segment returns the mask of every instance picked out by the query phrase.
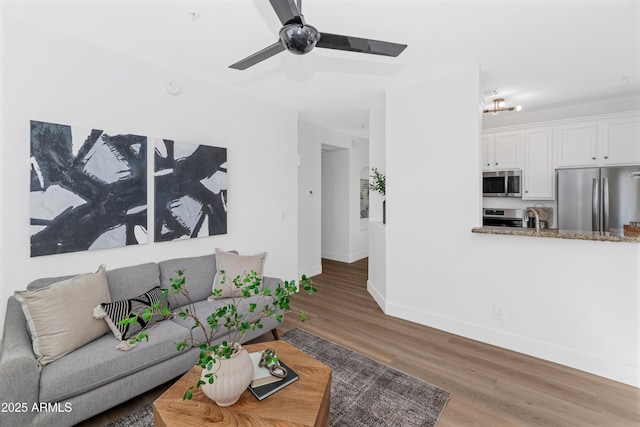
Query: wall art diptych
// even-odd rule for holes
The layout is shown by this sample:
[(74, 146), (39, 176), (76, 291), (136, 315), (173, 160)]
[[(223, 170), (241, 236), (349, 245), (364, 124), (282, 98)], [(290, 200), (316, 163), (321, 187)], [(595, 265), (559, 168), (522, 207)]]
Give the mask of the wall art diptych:
[(154, 233), (156, 242), (160, 242), (225, 234), (227, 233), (227, 150), (224, 148), (180, 142), (164, 139), (155, 139), (155, 174)]
[(116, 133), (31, 120), (31, 187), (30, 192), (31, 240), (31, 257), (87, 250), (111, 248), (147, 243), (147, 137)]

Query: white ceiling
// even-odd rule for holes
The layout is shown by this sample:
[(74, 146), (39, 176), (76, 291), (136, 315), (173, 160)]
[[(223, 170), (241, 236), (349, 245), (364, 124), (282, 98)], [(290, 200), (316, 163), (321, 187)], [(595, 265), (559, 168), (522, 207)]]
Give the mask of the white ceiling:
[[(267, 0), (174, 0), (168, 1), (124, 0), (4, 0), (4, 13), (58, 30), (211, 82), (295, 108), (304, 119), (365, 137), (368, 133), (368, 109), (381, 102), (383, 89), (460, 67), (479, 65), (482, 90), (497, 88), (509, 105), (521, 104), (524, 111), (540, 111), (566, 105), (623, 98), (640, 100), (640, 1), (632, 0), (303, 0), (303, 12), (307, 22), (322, 31), (409, 44), (407, 48), (397, 59), (317, 48), (303, 57), (284, 52), (245, 71), (229, 69), (229, 65), (275, 42), (281, 25)], [(189, 12), (196, 12), (200, 16), (194, 20)], [(501, 116), (485, 116), (489, 122)]]

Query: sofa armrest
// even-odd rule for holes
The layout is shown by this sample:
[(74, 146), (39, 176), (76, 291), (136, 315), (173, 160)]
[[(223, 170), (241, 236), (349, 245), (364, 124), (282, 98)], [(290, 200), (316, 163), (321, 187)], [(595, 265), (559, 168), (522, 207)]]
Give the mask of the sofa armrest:
[[(282, 279), (269, 277), (263, 276), (263, 287), (269, 288), (274, 296), (273, 297), (273, 304), (276, 300), (275, 293), (278, 285), (284, 286)], [(276, 312), (284, 316), (285, 310), (281, 309), (276, 306), (275, 309)]]
[(272, 295), (275, 295), (275, 291), (279, 284), (282, 285), (283, 283), (282, 279), (263, 276), (263, 278), (262, 283), (263, 287), (271, 289)]
[(33, 404), (38, 402), (39, 392), (40, 369), (36, 361), (26, 321), (20, 304), (14, 297), (10, 297), (8, 301), (1, 347), (0, 350), (0, 405), (19, 404), (21, 409), (27, 408), (26, 412), (9, 411), (1, 414), (0, 419), (0, 426), (28, 425), (36, 412), (32, 411)]

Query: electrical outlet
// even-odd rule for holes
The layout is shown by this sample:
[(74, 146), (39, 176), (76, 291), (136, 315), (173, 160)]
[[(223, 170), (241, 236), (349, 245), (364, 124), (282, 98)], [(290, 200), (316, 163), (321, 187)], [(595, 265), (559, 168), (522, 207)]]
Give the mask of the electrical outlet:
[(500, 321), (505, 321), (505, 315), (506, 315), (504, 307), (498, 305), (494, 305), (493, 312), (494, 319)]

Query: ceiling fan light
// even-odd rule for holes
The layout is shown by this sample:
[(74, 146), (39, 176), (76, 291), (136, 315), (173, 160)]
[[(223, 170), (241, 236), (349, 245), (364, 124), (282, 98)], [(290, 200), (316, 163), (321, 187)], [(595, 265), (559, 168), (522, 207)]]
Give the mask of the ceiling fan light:
[(494, 101), (495, 107), (495, 109), (500, 109), (504, 107), (505, 106), (505, 102), (504, 99), (497, 99)]
[(521, 105), (517, 105), (515, 108), (515, 112), (516, 110), (517, 112), (522, 110), (522, 106)]
[(279, 36), (282, 43), (285, 48), (292, 53), (300, 55), (305, 54), (312, 50), (316, 45), (320, 38), (320, 34), (316, 28), (310, 25), (304, 24), (293, 23), (284, 26), (280, 31)]

